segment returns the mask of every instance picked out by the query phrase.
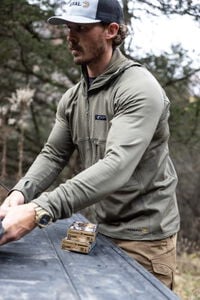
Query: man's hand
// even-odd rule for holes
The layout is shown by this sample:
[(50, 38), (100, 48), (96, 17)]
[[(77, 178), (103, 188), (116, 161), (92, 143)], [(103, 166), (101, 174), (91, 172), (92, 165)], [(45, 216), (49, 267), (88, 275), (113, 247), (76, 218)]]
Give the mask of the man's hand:
[(8, 208), (16, 206), (23, 204), (25, 200), (23, 194), (19, 191), (14, 190), (6, 199), (5, 199), (3, 203), (0, 207), (0, 219), (4, 218), (8, 209)]
[(35, 220), (35, 211), (34, 209), (37, 205), (33, 203), (29, 203), (29, 204), (20, 205), (18, 206), (8, 207), (5, 214), (2, 224), (4, 230), (4, 234), (3, 235), (0, 239), (0, 245), (2, 245), (11, 241), (15, 241), (19, 239), (28, 233), (36, 227)]

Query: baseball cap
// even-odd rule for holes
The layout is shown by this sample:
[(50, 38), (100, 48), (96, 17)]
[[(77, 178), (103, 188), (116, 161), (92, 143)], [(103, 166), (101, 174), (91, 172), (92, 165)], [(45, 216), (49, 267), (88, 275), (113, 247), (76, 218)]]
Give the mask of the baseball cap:
[(123, 14), (122, 9), (118, 1), (119, 0), (81, 0), (77, 1), (69, 0), (66, 4), (66, 11), (63, 15), (50, 17), (48, 20), (49, 24), (56, 25), (65, 24), (68, 20), (68, 22), (88, 24), (91, 23), (100, 23), (98, 22), (110, 23), (115, 22), (119, 24), (123, 22)]

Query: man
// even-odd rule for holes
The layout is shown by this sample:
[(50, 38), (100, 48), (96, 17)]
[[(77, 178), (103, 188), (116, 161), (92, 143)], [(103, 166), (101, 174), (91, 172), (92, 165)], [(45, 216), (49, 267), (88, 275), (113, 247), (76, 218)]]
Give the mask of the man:
[[(0, 240), (0, 245), (18, 239), (30, 231), (36, 226), (44, 227), (52, 221), (62, 218), (68, 218), (74, 213), (90, 206), (92, 211), (95, 222), (99, 224), (99, 231), (111, 239), (145, 267), (171, 289), (173, 285), (173, 278), (175, 270), (176, 234), (179, 229), (179, 216), (176, 199), (175, 191), (177, 180), (176, 174), (168, 152), (168, 143), (169, 131), (168, 127), (169, 101), (164, 92), (154, 77), (144, 68), (139, 64), (125, 58), (117, 47), (124, 40), (126, 31), (123, 22), (123, 16), (121, 8), (117, 0), (97, 0), (81, 1), (69, 1), (66, 15), (49, 18), (49, 24), (65, 24), (68, 29), (67, 39), (69, 48), (74, 58), (74, 62), (82, 66), (82, 77), (79, 83), (65, 93), (58, 106), (55, 124), (46, 144), (26, 174), (16, 185), (1, 207), (0, 216), (3, 220), (4, 235)], [(51, 192), (44, 192), (51, 184), (69, 160), (74, 149), (78, 149), (83, 167), (83, 171)]]

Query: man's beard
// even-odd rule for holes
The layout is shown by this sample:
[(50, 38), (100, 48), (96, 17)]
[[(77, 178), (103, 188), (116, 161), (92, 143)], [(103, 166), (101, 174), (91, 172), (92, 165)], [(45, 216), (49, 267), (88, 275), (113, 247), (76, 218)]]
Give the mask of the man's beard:
[[(80, 45), (74, 43), (70, 43), (69, 45), (69, 49), (72, 54), (74, 59), (74, 63), (78, 65), (88, 65), (92, 63), (98, 63), (105, 52), (105, 46), (103, 43), (99, 43), (99, 41), (97, 46), (96, 44), (93, 48), (92, 46), (87, 49), (84, 50)], [(78, 53), (77, 55), (72, 53), (74, 51), (76, 51), (81, 54), (79, 55)], [(84, 56), (84, 53), (86, 53), (86, 51), (89, 55)], [(83, 57), (79, 57), (81, 56), (82, 53)]]

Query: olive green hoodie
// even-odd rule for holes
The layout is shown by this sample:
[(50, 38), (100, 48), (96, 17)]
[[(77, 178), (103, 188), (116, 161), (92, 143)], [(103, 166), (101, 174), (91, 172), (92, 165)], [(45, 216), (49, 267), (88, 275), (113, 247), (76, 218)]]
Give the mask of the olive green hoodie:
[[(94, 220), (99, 224), (99, 232), (114, 238), (136, 240), (148, 240), (161, 239), (176, 233), (179, 229), (179, 216), (175, 192), (177, 181), (177, 177), (172, 163), (169, 157), (168, 145), (169, 131), (168, 125), (169, 109), (169, 101), (160, 85), (156, 80), (144, 67), (124, 57), (117, 48), (114, 53), (111, 61), (106, 71), (95, 79), (88, 89), (87, 77), (84, 72), (81, 81), (64, 94), (58, 106), (55, 124), (45, 146), (27, 173), (14, 188), (23, 192), (27, 202), (32, 200), (50, 212), (55, 220), (61, 218), (68, 217), (86, 207), (91, 206)], [(74, 149), (78, 149), (80, 155), (83, 171), (50, 192), (44, 192), (51, 184), (66, 165)]]

